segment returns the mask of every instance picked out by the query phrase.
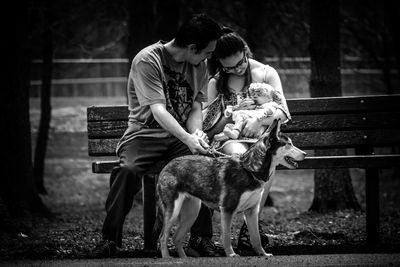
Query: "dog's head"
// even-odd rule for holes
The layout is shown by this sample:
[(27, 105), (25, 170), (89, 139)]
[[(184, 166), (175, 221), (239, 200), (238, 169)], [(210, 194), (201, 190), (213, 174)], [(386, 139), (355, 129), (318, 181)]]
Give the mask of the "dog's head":
[(275, 158), (277, 164), (276, 165), (280, 164), (290, 169), (294, 169), (298, 167), (298, 163), (296, 162), (304, 160), (306, 153), (295, 146), (293, 144), (291, 139), (285, 135), (284, 134), (280, 134), (279, 139), (279, 147), (276, 149)]
[(262, 172), (269, 169), (272, 163), (275, 166), (280, 164), (291, 169), (297, 168), (297, 161), (301, 161), (305, 158), (306, 154), (305, 152), (294, 146), (290, 138), (280, 132), (280, 120), (274, 120), (273, 122), (266, 131), (252, 147), (245, 153), (243, 155), (241, 159), (244, 167), (248, 170), (254, 172)]

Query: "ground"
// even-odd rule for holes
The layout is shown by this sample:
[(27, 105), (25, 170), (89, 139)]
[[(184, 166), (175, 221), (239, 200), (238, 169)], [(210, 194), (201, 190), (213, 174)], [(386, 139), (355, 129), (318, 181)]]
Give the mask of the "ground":
[[(4, 205), (0, 202), (0, 259), (59, 259), (88, 257), (90, 251), (101, 238), (101, 227), (105, 214), (104, 205), (108, 190), (108, 174), (91, 174), (91, 163), (94, 159), (87, 157), (86, 118), (86, 107), (90, 105), (105, 104), (125, 104), (122, 98), (52, 98), (53, 107), (51, 129), (46, 163), (45, 184), (48, 193), (41, 198), (54, 215), (52, 219), (36, 217), (30, 222), (16, 222), (5, 216)], [(272, 242), (268, 249), (272, 253), (279, 255), (327, 253), (372, 252), (400, 252), (400, 197), (397, 193), (400, 189), (400, 180), (393, 170), (381, 171), (380, 190), (381, 226), (380, 230), (381, 244), (376, 246), (366, 246), (365, 212), (348, 210), (325, 214), (311, 213), (307, 211), (313, 199), (313, 170), (277, 171), (277, 177), (272, 187), (271, 194), (275, 206), (263, 208), (262, 227), (270, 236)], [(139, 193), (124, 225), (124, 236), (121, 257), (153, 257), (157, 254), (143, 252), (143, 237), (141, 197)], [(356, 196), (364, 209), (365, 201), (364, 171), (352, 168), (351, 173)], [(31, 104), (32, 130), (37, 129), (39, 113), (39, 100), (32, 99)], [(220, 245), (220, 234), (219, 213), (214, 214), (214, 240)], [(232, 237), (234, 244), (243, 218), (237, 217), (234, 222)]]

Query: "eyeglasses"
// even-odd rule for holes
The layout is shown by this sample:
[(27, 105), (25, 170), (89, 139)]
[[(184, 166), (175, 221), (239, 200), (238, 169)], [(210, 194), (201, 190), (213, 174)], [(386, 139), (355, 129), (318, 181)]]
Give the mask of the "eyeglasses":
[(235, 66), (229, 67), (222, 67), (222, 70), (225, 72), (229, 72), (233, 70), (235, 70), (240, 67), (244, 64), (247, 63), (247, 57), (244, 51), (243, 53), (243, 58), (239, 61), (238, 62)]

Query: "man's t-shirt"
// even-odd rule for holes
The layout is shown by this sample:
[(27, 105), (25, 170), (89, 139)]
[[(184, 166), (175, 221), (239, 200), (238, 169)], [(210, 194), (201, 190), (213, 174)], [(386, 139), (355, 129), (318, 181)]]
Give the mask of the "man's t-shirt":
[(195, 66), (186, 62), (176, 62), (165, 48), (161, 41), (145, 48), (136, 55), (132, 62), (128, 80), (128, 96), (130, 115), (129, 113), (128, 127), (118, 144), (117, 149), (117, 153), (122, 144), (138, 136), (145, 136), (162, 138), (170, 136), (170, 133), (161, 128), (154, 118), (150, 109), (150, 105), (157, 103), (162, 103), (166, 105), (167, 110), (178, 122), (184, 128), (194, 101), (203, 102), (207, 101), (207, 89), (208, 77), (207, 68), (205, 62), (201, 62), (199, 65)]

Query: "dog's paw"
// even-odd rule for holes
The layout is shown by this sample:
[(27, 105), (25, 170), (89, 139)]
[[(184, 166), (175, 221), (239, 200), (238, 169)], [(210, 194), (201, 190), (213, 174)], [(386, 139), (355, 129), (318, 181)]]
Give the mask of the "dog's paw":
[(235, 253), (232, 253), (227, 256), (229, 257), (240, 257), (240, 255)]
[(274, 255), (270, 253), (262, 253), (264, 254), (259, 256), (269, 257), (272, 257)]

